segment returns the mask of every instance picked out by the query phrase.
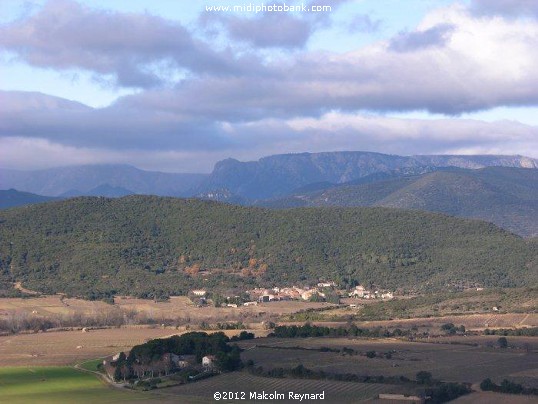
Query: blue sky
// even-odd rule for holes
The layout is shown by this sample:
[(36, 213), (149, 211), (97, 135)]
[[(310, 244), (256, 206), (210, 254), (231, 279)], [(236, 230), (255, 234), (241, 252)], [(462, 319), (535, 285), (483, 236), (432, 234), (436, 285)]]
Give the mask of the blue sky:
[[(308, 0), (304, 4), (332, 5), (331, 13), (259, 13), (205, 12), (205, 7), (271, 3), (254, 0), (173, 1), (121, 0), (38, 0), (32, 1), (0, 0), (0, 123), (0, 163), (4, 168), (31, 169), (77, 164), (126, 163), (148, 169), (181, 172), (209, 172), (216, 161), (229, 156), (247, 161), (271, 154), (308, 151), (365, 150), (398, 154), (520, 154), (538, 158), (538, 7), (525, 0), (324, 0)], [(287, 5), (304, 3), (290, 0)]]

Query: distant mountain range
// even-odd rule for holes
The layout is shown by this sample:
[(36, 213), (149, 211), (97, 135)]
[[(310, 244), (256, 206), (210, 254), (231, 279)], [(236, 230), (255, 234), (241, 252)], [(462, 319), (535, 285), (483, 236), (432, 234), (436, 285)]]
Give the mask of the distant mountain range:
[(218, 162), (211, 174), (167, 173), (143, 170), (127, 165), (93, 165), (65, 167), (32, 171), (23, 171), (0, 169), (0, 189), (15, 189), (47, 196), (91, 195), (90, 191), (105, 185), (109, 192), (113, 188), (122, 188), (124, 193), (145, 194), (163, 196), (192, 196), (213, 194), (215, 198), (239, 198), (248, 201), (278, 197), (288, 195), (298, 188), (314, 183), (327, 182), (338, 184), (381, 173), (418, 174), (431, 171), (440, 167), (453, 167), (476, 169), (494, 166), (524, 168), (538, 168), (538, 160), (521, 156), (501, 156), (491, 155), (459, 156), (440, 155), (426, 156), (401, 156), (367, 152), (326, 152), (277, 155), (266, 157), (254, 162), (243, 162), (233, 159), (228, 159)]
[[(28, 172), (0, 169), (0, 189), (14, 188), (20, 191), (64, 198), (79, 196), (121, 197), (132, 194), (149, 194), (161, 196), (193, 197), (236, 204), (281, 208), (313, 206), (380, 206), (441, 212), (451, 215), (486, 220), (523, 236), (538, 236), (538, 160), (522, 156), (476, 155), (472, 156), (453, 156), (447, 155), (401, 156), (367, 152), (329, 152), (274, 155), (250, 163), (229, 159), (218, 162), (211, 174), (178, 174), (146, 171), (124, 165), (77, 166)], [(27, 204), (25, 197), (21, 196), (20, 200)]]
[(60, 198), (49, 197), (25, 192), (21, 192), (13, 189), (7, 190), (0, 190), (0, 209), (4, 209), (14, 207), (28, 205), (38, 203), (47, 202), (59, 199)]
[(439, 167), (455, 167), (471, 169), (477, 169), (491, 166), (525, 168), (538, 168), (538, 160), (520, 156), (477, 155), (473, 156), (399, 156), (368, 152), (329, 152), (325, 153), (311, 153), (276, 155), (263, 158), (255, 162), (240, 162), (231, 158), (217, 163), (212, 173), (204, 179), (198, 188), (199, 193), (206, 193), (218, 190), (227, 190), (231, 195), (249, 200), (266, 199), (288, 195), (297, 188), (310, 184), (322, 182), (343, 183), (362, 178), (373, 174), (397, 172), (405, 174), (426, 172)]
[[(189, 196), (193, 194), (192, 190), (208, 175), (198, 174), (166, 173), (141, 170), (127, 165), (89, 165), (81, 166), (65, 167), (34, 171), (0, 170), (0, 189), (7, 189), (12, 188), (22, 191), (49, 196), (70, 196), (87, 195), (110, 196), (124, 196), (120, 194), (143, 194), (167, 196)], [(119, 195), (110, 195), (112, 191)]]

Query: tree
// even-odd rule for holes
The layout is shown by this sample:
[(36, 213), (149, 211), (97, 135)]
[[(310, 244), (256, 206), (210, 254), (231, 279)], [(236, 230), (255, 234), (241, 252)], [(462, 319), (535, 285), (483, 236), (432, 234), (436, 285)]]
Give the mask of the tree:
[(119, 381), (123, 379), (121, 368), (120, 366), (116, 366), (113, 377), (115, 381)]
[(524, 390), (522, 385), (514, 383), (506, 379), (504, 379), (501, 383), (500, 387), (500, 391), (504, 393), (513, 394), (521, 394)]
[(498, 344), (500, 348), (504, 348), (503, 349), (508, 347), (508, 342), (506, 337), (500, 337), (497, 341)]
[(430, 372), (424, 371), (419, 371), (416, 375), (416, 379), (419, 384), (430, 384), (432, 381), (432, 375)]
[(446, 332), (447, 334), (451, 335), (456, 334), (457, 330), (456, 326), (452, 323), (446, 323), (441, 326), (441, 330)]
[(480, 385), (480, 389), (483, 391), (492, 391), (498, 386), (489, 378), (487, 378), (482, 381)]

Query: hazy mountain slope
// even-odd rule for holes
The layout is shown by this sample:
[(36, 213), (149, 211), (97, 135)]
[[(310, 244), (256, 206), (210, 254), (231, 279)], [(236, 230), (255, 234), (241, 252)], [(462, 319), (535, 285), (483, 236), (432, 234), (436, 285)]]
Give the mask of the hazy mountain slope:
[(76, 190), (67, 191), (60, 196), (65, 197), (90, 196), (99, 196), (115, 198), (120, 197), (136, 194), (131, 191), (121, 187), (114, 187), (107, 184), (103, 184), (85, 192), (80, 191)]
[[(4, 285), (20, 280), (26, 287), (46, 292), (64, 292), (91, 297), (120, 293), (148, 296), (184, 293), (193, 286), (216, 287), (228, 286), (244, 288), (259, 284), (313, 283), (322, 278), (342, 282), (372, 282), (383, 287), (436, 290), (465, 285), (518, 286), (537, 283), (538, 246), (485, 222), (464, 220), (438, 214), (382, 208), (316, 208), (289, 210), (272, 210), (193, 200), (139, 196), (131, 196), (120, 199), (83, 198), (0, 211), (0, 280)], [(200, 276), (186, 275), (204, 269)]]
[(198, 193), (207, 193), (216, 190), (227, 190), (233, 195), (251, 200), (272, 198), (287, 195), (295, 189), (309, 184), (322, 182), (341, 183), (347, 182), (378, 173), (388, 173), (396, 171), (413, 173), (431, 171), (432, 168), (445, 167), (481, 168), (489, 166), (522, 167), (538, 168), (538, 160), (517, 156), (414, 156), (408, 157), (366, 152), (329, 152), (327, 153), (306, 153), (268, 156), (255, 162), (242, 162), (232, 159), (225, 160), (217, 163), (213, 172), (199, 186)]
[(263, 206), (274, 207), (314, 206), (379, 206), (440, 212), (452, 215), (487, 220), (516, 233), (526, 236), (538, 235), (538, 170), (501, 167), (491, 167), (477, 170), (451, 169), (437, 171), (417, 176), (405, 176), (389, 180), (364, 184), (335, 186), (314, 192), (297, 194), (283, 199), (263, 202)]
[(98, 187), (105, 185), (122, 188), (138, 194), (153, 194), (158, 195), (181, 196), (191, 195), (191, 189), (197, 186), (206, 175), (202, 174), (180, 174), (145, 171), (126, 165), (89, 165), (57, 168), (44, 170), (30, 171), (0, 170), (0, 185), (4, 188), (15, 188), (19, 190), (45, 195), (56, 196), (75, 190), (80, 193), (85, 194)]
[(14, 189), (10, 189), (8, 190), (0, 190), (0, 209), (4, 209), (12, 207), (20, 206), (51, 201), (55, 200), (58, 198), (49, 197), (25, 192), (21, 192)]

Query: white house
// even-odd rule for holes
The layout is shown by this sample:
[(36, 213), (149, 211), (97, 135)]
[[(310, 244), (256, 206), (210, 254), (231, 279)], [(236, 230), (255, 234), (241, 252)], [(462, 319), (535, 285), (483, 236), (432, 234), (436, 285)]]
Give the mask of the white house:
[(205, 367), (212, 367), (214, 366), (215, 356), (213, 355), (207, 355), (202, 358), (202, 365)]
[(193, 290), (192, 293), (196, 296), (200, 297), (204, 297), (205, 296), (207, 292), (204, 290)]
[(327, 287), (332, 287), (336, 286), (335, 282), (331, 282), (333, 281), (329, 282), (321, 282), (317, 284), (317, 286), (322, 288)]

